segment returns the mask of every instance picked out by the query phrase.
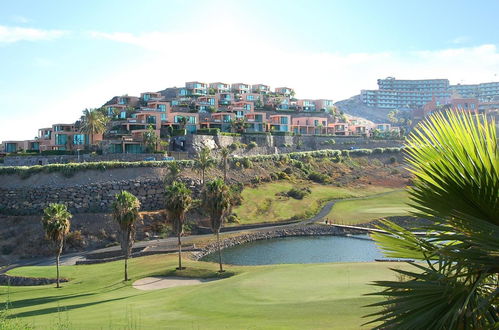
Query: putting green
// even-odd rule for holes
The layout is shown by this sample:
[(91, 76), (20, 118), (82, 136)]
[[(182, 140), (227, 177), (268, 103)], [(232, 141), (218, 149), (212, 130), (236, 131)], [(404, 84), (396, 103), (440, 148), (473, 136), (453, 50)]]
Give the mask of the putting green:
[(335, 223), (348, 224), (359, 224), (368, 222), (377, 219), (392, 216), (405, 216), (410, 214), (412, 207), (406, 204), (409, 202), (408, 193), (404, 190), (399, 190), (390, 192), (353, 200), (340, 201), (336, 203), (330, 212), (327, 217)]
[[(363, 295), (376, 289), (368, 283), (377, 280), (394, 279), (394, 274), (387, 267), (408, 267), (402, 264), (364, 263), (344, 263), (242, 267), (227, 267), (229, 277), (199, 285), (178, 287), (148, 291), (137, 290), (131, 286), (135, 280), (149, 276), (185, 276), (207, 278), (216, 276), (217, 264), (184, 260), (188, 270), (175, 271), (176, 256), (155, 255), (130, 260), (131, 281), (124, 284), (122, 280), (122, 261), (96, 265), (66, 266), (61, 267), (62, 276), (70, 278), (70, 282), (63, 284), (63, 288), (57, 290), (53, 285), (37, 287), (0, 287), (2, 303), (10, 301), (9, 316), (40, 329), (54, 328), (85, 329), (109, 328), (113, 329), (134, 328), (209, 328), (213, 329), (232, 328), (358, 329), (366, 320), (361, 317), (376, 309), (362, 307), (381, 299)], [(8, 272), (13, 275), (53, 277), (55, 267), (23, 267)]]

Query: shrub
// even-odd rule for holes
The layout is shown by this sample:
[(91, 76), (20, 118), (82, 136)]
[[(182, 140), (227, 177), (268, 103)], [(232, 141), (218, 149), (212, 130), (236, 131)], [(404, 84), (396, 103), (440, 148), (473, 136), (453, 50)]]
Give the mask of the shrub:
[(74, 230), (76, 231), (71, 231), (66, 237), (66, 242), (69, 247), (74, 248), (82, 248), (84, 245), (84, 240), (83, 238), (80, 230)]
[(237, 137), (242, 135), (239, 133), (225, 132), (221, 132), (218, 134), (225, 136), (235, 136)]
[(220, 129), (216, 128), (201, 128), (196, 131), (196, 134), (201, 135), (218, 135), (220, 133)]
[(289, 197), (296, 199), (302, 199), (306, 196), (310, 194), (311, 192), (310, 188), (306, 187), (304, 188), (293, 188), (289, 190), (286, 194)]
[(329, 178), (327, 175), (317, 172), (313, 171), (315, 172), (311, 172), (308, 176), (308, 179), (315, 182), (320, 183), (325, 183), (327, 182)]
[(240, 219), (238, 218), (237, 214), (234, 213), (230, 215), (227, 218), (227, 222), (230, 223), (240, 223)]
[(250, 168), (254, 165), (253, 164), (249, 158), (245, 157), (246, 158), (242, 158), (240, 162), (241, 166), (245, 168)]
[(248, 149), (252, 149), (258, 146), (258, 145), (255, 141), (251, 141), (253, 142), (250, 142), (247, 146)]
[(374, 154), (382, 154), (384, 152), (384, 148), (374, 148), (373, 151)]
[(238, 149), (238, 145), (237, 143), (233, 143), (229, 145), (228, 148), (233, 151)]
[(282, 171), (276, 173), (278, 179), (283, 180), (290, 180), (290, 178), (288, 174)]
[(396, 163), (397, 161), (396, 157), (392, 156), (391, 158), (390, 156), (389, 162), (392, 164)]

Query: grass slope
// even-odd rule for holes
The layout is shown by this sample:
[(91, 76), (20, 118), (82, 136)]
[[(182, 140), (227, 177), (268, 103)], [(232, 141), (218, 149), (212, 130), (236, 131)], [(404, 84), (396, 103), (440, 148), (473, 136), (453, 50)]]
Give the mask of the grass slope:
[(383, 194), (352, 200), (338, 201), (333, 207), (328, 216), (329, 219), (336, 223), (356, 225), (357, 224), (366, 223), (376, 219), (392, 216), (404, 216), (408, 215), (412, 208), (407, 203), (409, 202), (408, 193), (403, 189)]
[[(367, 284), (374, 280), (386, 280), (394, 277), (388, 267), (401, 266), (396, 264), (368, 263), (289, 265), (282, 265), (247, 267), (228, 267), (230, 277), (200, 285), (149, 291), (136, 290), (130, 285), (133, 281), (146, 276), (163, 274), (175, 275), (176, 256), (155, 255), (131, 260), (130, 269), (132, 282), (122, 283), (122, 262), (112, 262), (107, 264), (62, 267), (62, 275), (72, 280), (56, 290), (53, 285), (37, 287), (0, 287), (2, 303), (7, 300), (11, 302), (10, 316), (41, 329), (57, 327), (75, 329), (116, 328), (210, 328), (214, 329), (227, 328), (316, 328), (358, 329), (365, 320), (360, 316), (373, 312), (373, 308), (362, 308), (380, 298), (363, 296), (376, 289)], [(216, 277), (216, 264), (186, 261), (187, 270), (181, 273), (188, 276)], [(13, 275), (53, 277), (55, 267), (23, 267), (8, 272)]]
[[(242, 193), (243, 199), (243, 204), (233, 210), (238, 215), (241, 224), (265, 222), (281, 221), (296, 217), (297, 219), (310, 217), (317, 213), (324, 201), (345, 198), (361, 197), (393, 190), (392, 188), (388, 188), (376, 186), (369, 186), (353, 188), (328, 185), (312, 184), (306, 181), (294, 183), (287, 181), (281, 181), (259, 185), (254, 188), (245, 188)], [(312, 193), (301, 200), (277, 195), (277, 194), (286, 192), (295, 187), (302, 187), (305, 186), (310, 187)]]

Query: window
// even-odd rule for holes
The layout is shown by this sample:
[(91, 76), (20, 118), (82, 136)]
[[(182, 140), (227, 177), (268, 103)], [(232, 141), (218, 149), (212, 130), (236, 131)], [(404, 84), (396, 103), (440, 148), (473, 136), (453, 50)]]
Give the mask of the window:
[(157, 107), (158, 110), (162, 112), (166, 112), (166, 105), (164, 104), (158, 104)]
[(85, 134), (75, 134), (73, 137), (73, 144), (76, 145), (81, 145), (88, 144), (88, 136)]
[(7, 143), (5, 149), (6, 152), (16, 152), (17, 150), (17, 144), (15, 143)]
[(56, 134), (55, 139), (56, 137), (56, 144), (59, 145), (66, 145), (67, 143), (67, 135), (65, 134)]
[(248, 101), (253, 101), (254, 100), (254, 96), (252, 95), (248, 95), (247, 98)]
[(166, 121), (167, 119), (167, 117), (165, 113), (162, 113), (161, 115), (161, 119), (162, 121)]

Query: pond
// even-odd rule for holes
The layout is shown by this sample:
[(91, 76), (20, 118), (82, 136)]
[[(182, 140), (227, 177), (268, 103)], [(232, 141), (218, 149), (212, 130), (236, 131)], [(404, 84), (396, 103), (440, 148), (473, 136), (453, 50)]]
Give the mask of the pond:
[[(376, 246), (375, 242), (366, 235), (352, 235), (350, 236), (314, 236), (277, 238), (252, 242), (224, 249), (222, 253), (223, 262), (227, 264), (242, 265), (261, 265), (291, 263), (314, 263), (337, 262), (368, 262), (384, 257), (380, 250)], [(218, 262), (218, 253), (213, 253), (202, 258), (201, 261), (207, 261)]]

